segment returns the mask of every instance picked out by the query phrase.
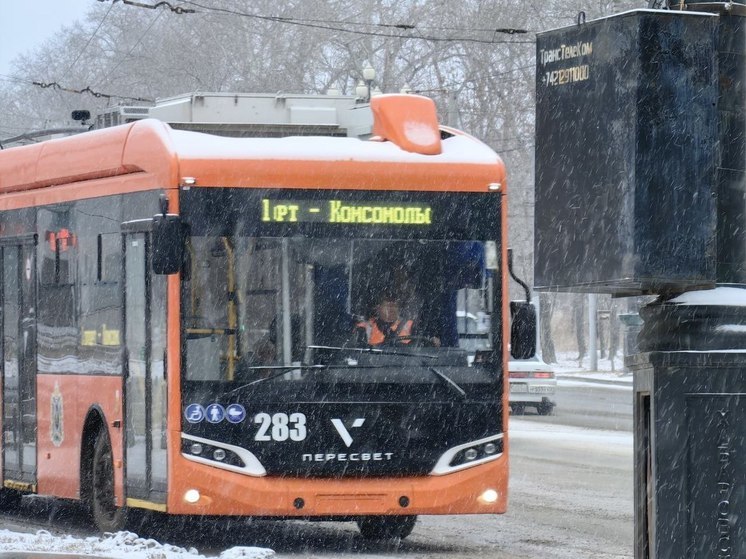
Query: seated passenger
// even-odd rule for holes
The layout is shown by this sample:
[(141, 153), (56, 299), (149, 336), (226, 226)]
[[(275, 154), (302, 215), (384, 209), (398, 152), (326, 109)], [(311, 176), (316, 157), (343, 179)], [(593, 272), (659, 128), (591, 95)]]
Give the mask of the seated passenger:
[[(282, 354), (283, 347), (281, 339), (278, 345), (278, 331), (277, 316), (271, 322), (267, 330), (267, 334), (261, 337), (254, 345), (252, 349), (254, 361), (259, 365), (280, 365), (286, 362)], [(291, 338), (289, 363), (302, 361), (303, 355), (303, 347), (301, 341), (301, 317), (294, 313), (291, 317)]]

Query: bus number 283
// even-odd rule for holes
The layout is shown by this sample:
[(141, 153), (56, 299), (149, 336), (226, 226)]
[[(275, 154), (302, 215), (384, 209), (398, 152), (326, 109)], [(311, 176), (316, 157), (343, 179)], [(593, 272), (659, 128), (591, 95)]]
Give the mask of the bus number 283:
[(260, 426), (254, 438), (257, 441), (285, 441), (289, 439), (293, 441), (303, 441), (306, 437), (306, 416), (302, 413), (293, 413), (289, 415), (285, 413), (276, 413), (272, 415), (265, 413), (257, 413), (254, 418), (254, 423)]

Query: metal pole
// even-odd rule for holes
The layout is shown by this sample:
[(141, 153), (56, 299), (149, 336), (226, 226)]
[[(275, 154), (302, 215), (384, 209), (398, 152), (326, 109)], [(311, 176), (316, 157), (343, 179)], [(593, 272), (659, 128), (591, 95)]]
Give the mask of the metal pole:
[(535, 355), (543, 360), (542, 352), (541, 337), (541, 322), (540, 297), (537, 296), (532, 299), (532, 304), (534, 305), (536, 314), (536, 350)]
[(458, 107), (457, 100), (457, 95), (455, 91), (447, 90), (448, 103), (447, 116), (447, 125), (456, 128), (460, 128)]
[[(306, 347), (310, 346), (314, 344), (314, 317), (315, 313), (314, 302), (314, 269), (313, 265), (307, 265), (305, 269), (305, 341)], [(305, 357), (306, 363), (311, 363), (310, 357), (313, 350), (307, 348)]]
[(282, 276), (281, 280), (282, 292), (282, 341), (283, 365), (290, 365), (292, 360), (291, 334), (291, 323), (290, 294), (288, 241), (288, 239), (282, 239), (281, 252), (281, 270)]
[(594, 371), (598, 370), (597, 332), (597, 294), (588, 294), (588, 308), (589, 330), (589, 342), (588, 346), (589, 350), (589, 364), (590, 370)]

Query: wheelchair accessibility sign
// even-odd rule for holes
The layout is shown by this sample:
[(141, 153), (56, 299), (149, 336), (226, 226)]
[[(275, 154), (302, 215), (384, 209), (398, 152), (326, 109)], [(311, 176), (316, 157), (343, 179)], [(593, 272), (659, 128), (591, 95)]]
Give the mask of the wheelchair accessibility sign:
[(205, 410), (200, 404), (191, 404), (186, 407), (184, 413), (185, 419), (190, 423), (199, 423), (204, 420), (206, 415)]

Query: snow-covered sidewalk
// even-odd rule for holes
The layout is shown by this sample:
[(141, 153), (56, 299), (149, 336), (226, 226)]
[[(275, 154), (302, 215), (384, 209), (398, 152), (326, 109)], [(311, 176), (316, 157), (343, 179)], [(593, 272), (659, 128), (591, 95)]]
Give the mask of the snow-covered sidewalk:
[(612, 384), (632, 387), (633, 375), (624, 368), (623, 358), (616, 356), (613, 361), (602, 358), (597, 359), (597, 370), (591, 370), (588, 356), (579, 361), (573, 353), (559, 353), (557, 356), (558, 362), (551, 365), (559, 382), (569, 381), (596, 382), (606, 384)]
[[(207, 559), (194, 548), (186, 549), (167, 544), (162, 544), (153, 539), (142, 538), (131, 532), (119, 532), (98, 537), (79, 538), (71, 536), (54, 535), (45, 530), (40, 530), (35, 533), (20, 533), (2, 529), (0, 533), (0, 552), (36, 552), (85, 556), (91, 559), (99, 558), (116, 559)], [(234, 547), (220, 553), (219, 559), (264, 559), (275, 555), (274, 551), (266, 548), (250, 547)]]

